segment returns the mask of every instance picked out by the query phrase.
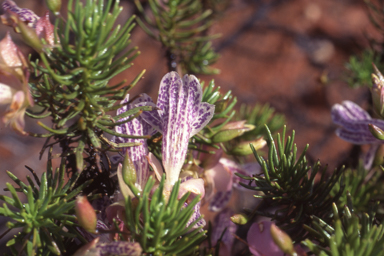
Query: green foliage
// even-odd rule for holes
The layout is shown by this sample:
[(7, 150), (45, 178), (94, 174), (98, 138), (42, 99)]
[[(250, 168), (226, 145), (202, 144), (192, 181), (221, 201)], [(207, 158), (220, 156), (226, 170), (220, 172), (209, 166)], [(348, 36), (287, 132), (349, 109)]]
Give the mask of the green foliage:
[(380, 70), (384, 69), (384, 65), (380, 63), (380, 56), (376, 55), (373, 50), (365, 50), (360, 57), (356, 56), (351, 56), (348, 63), (346, 63), (346, 67), (348, 71), (348, 74), (346, 79), (349, 86), (353, 88), (364, 86), (372, 87), (372, 82), (371, 75), (374, 71), (372, 65), (373, 62), (378, 68)]
[[(343, 191), (348, 192), (342, 194), (337, 203), (337, 206), (341, 209), (346, 205), (352, 205), (354, 210), (358, 212), (367, 212), (370, 205), (370, 201), (375, 200), (383, 199), (384, 188), (381, 184), (380, 180), (383, 176), (383, 170), (379, 168), (375, 168), (369, 171), (365, 170), (361, 165), (356, 169), (346, 169), (343, 174), (343, 183), (345, 187)], [(340, 189), (340, 184), (337, 182), (331, 192), (332, 197), (336, 195)]]
[(250, 131), (243, 134), (239, 139), (247, 140), (251, 140), (262, 136), (267, 138), (268, 132), (265, 126), (266, 124), (272, 134), (274, 133), (283, 127), (285, 123), (285, 119), (284, 115), (280, 114), (276, 114), (274, 109), (267, 104), (263, 105), (257, 104), (253, 107), (249, 106), (246, 104), (242, 104), (238, 115), (237, 120), (247, 120), (247, 124), (253, 124), (256, 128)]
[[(164, 186), (165, 176), (163, 175), (162, 179), (157, 189), (151, 194), (155, 182), (151, 176), (142, 192), (141, 192), (132, 184), (127, 184), (135, 195), (135, 199), (127, 198), (125, 203), (126, 207), (126, 225), (130, 232), (134, 241), (139, 242), (144, 252), (149, 254), (158, 255), (189, 255), (196, 251), (203, 240), (206, 238), (205, 233), (200, 227), (193, 229), (193, 226), (199, 222), (201, 217), (191, 223), (189, 221), (200, 198), (196, 197), (187, 204), (186, 202), (190, 192), (178, 199), (180, 181), (175, 184), (171, 191), (165, 191)], [(165, 197), (165, 193), (169, 195)]]
[(146, 33), (156, 40), (161, 42), (166, 49), (169, 60), (169, 70), (177, 70), (177, 65), (180, 65), (182, 73), (209, 74), (218, 74), (219, 70), (209, 66), (216, 62), (220, 56), (213, 51), (211, 40), (216, 38), (220, 35), (207, 35), (207, 31), (213, 23), (211, 10), (205, 10), (201, 0), (177, 0), (163, 1), (149, 0), (148, 3), (151, 14), (146, 14), (144, 8), (139, 0), (135, 0), (136, 6), (143, 15), (145, 22), (139, 18), (137, 19), (138, 23)]
[(220, 86), (216, 86), (212, 79), (207, 87), (202, 83), (203, 92), (202, 101), (211, 104), (215, 105), (215, 113), (211, 119), (210, 123), (218, 119), (225, 119), (221, 124), (209, 129), (214, 133), (218, 131), (227, 123), (232, 119), (236, 112), (237, 111), (233, 110), (233, 109), (237, 102), (237, 98), (232, 96), (231, 90), (224, 94), (220, 93)]
[(336, 204), (333, 204), (333, 216), (334, 221), (332, 225), (328, 224), (323, 220), (314, 216), (312, 222), (314, 229), (307, 226), (304, 227), (310, 232), (317, 237), (318, 244), (308, 239), (303, 242), (315, 255), (330, 256), (352, 255), (361, 256), (375, 256), (384, 255), (384, 230), (383, 226), (374, 224), (374, 214), (362, 214), (361, 219), (357, 214), (353, 212), (352, 208), (345, 205), (343, 214), (339, 214)]
[[(67, 251), (64, 242), (64, 238), (76, 238), (77, 232), (75, 226), (76, 217), (70, 214), (75, 204), (74, 198), (93, 180), (88, 180), (87, 182), (73, 190), (71, 188), (77, 176), (73, 176), (69, 181), (65, 182), (65, 160), (63, 159), (59, 168), (53, 171), (51, 153), (49, 153), (49, 157), (47, 165), (47, 171), (43, 173), (40, 180), (31, 169), (35, 182), (27, 175), (28, 185), (23, 182), (10, 172), (7, 172), (8, 176), (20, 187), (16, 188), (8, 182), (6, 185), (12, 196), (0, 195), (0, 199), (4, 202), (2, 207), (0, 207), (0, 215), (12, 218), (7, 224), (8, 229), (22, 228), (20, 232), (7, 242), (7, 246), (11, 246), (12, 251), (14, 255), (19, 255), (23, 252), (30, 256), (35, 255), (61, 255)], [(20, 192), (26, 196), (27, 202), (24, 204), (16, 192)]]
[(66, 149), (62, 146), (65, 154), (71, 153), (76, 154), (76, 166), (78, 171), (83, 171), (83, 152), (91, 148), (102, 149), (118, 148), (136, 145), (133, 142), (122, 145), (116, 145), (104, 137), (103, 132), (116, 136), (133, 138), (137, 136), (116, 133), (113, 128), (121, 123), (122, 118), (134, 116), (122, 122), (127, 122), (139, 115), (142, 111), (151, 110), (153, 107), (142, 107), (136, 108), (114, 117), (110, 116), (106, 111), (114, 111), (122, 106), (117, 103), (126, 96), (128, 90), (136, 84), (145, 71), (140, 73), (128, 86), (123, 87), (124, 81), (115, 85), (109, 85), (110, 79), (131, 66), (131, 62), (139, 53), (136, 48), (129, 49), (130, 39), (130, 32), (134, 26), (132, 17), (122, 26), (115, 26), (115, 22), (122, 10), (118, 1), (108, 0), (104, 6), (104, 0), (87, 0), (84, 7), (82, 2), (76, 0), (74, 6), (72, 1), (68, 1), (68, 19), (61, 18), (56, 21), (55, 30), (55, 44), (53, 48), (46, 47), (40, 57), (44, 65), (40, 65), (38, 61), (31, 64), (35, 70), (35, 82), (30, 83), (36, 104), (42, 108), (41, 113), (26, 113), (31, 117), (38, 119), (51, 116), (53, 124), (49, 127), (42, 123), (37, 122), (50, 133), (44, 134), (35, 134), (33, 136), (54, 138), (56, 142), (64, 142)]
[[(308, 165), (305, 155), (308, 145), (297, 159), (297, 148), (294, 139), (295, 133), (288, 137), (285, 143), (286, 128), (284, 126), (283, 135), (277, 134), (277, 149), (271, 133), (266, 125), (268, 135), (267, 139), (269, 148), (268, 159), (266, 160), (257, 153), (252, 146), (255, 157), (262, 168), (263, 173), (250, 177), (238, 174), (237, 175), (252, 182), (249, 185), (240, 183), (243, 186), (249, 189), (263, 192), (263, 195), (255, 195), (255, 197), (269, 200), (271, 206), (277, 206), (280, 208), (273, 214), (255, 210), (254, 212), (258, 214), (270, 217), (276, 221), (276, 224), (285, 230), (296, 240), (302, 240), (306, 232), (302, 229), (303, 224), (309, 223), (312, 215), (320, 216), (327, 219), (331, 214), (332, 203), (338, 199), (344, 189), (341, 188), (335, 197), (328, 195), (341, 176), (343, 169), (335, 170), (331, 176), (327, 180), (325, 172), (326, 168), (322, 168), (319, 161), (312, 167)], [(321, 180), (316, 185), (315, 180), (316, 175), (321, 174)]]

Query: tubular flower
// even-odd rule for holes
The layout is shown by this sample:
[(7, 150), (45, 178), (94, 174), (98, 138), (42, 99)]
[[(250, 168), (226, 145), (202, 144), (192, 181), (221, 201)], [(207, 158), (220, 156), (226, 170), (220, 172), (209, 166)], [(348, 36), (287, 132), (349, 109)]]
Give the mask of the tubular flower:
[[(144, 187), (150, 175), (148, 162), (146, 158), (149, 152), (147, 144), (146, 139), (126, 138), (119, 137), (115, 137), (115, 142), (120, 143), (138, 142), (142, 144), (138, 146), (124, 148), (122, 152), (127, 152), (130, 158), (134, 165), (136, 172), (137, 178), (135, 185), (140, 191)], [(147, 123), (143, 120), (141, 116), (139, 116), (131, 121), (120, 125), (115, 127), (116, 132), (124, 134), (129, 134), (135, 136), (142, 136), (152, 134), (154, 130), (153, 130), (152, 126)], [(117, 111), (117, 115), (123, 114), (125, 112), (136, 107), (139, 103), (152, 102), (151, 98), (148, 95), (144, 94), (142, 96), (136, 99), (131, 103), (124, 106)], [(123, 104), (129, 102), (129, 95), (127, 95), (125, 99), (120, 103)], [(127, 117), (119, 121), (122, 121), (131, 117)]]
[(356, 104), (350, 101), (345, 101), (340, 104), (335, 104), (332, 108), (331, 114), (333, 122), (341, 127), (336, 130), (336, 134), (342, 139), (351, 143), (360, 145), (365, 144), (371, 144), (371, 148), (368, 152), (364, 159), (364, 166), (367, 170), (371, 167), (374, 157), (376, 151), (379, 145), (384, 143), (383, 141), (378, 139), (373, 136), (369, 129), (370, 124), (380, 129), (384, 129), (384, 120), (374, 119), (365, 111)]
[(22, 53), (14, 43), (8, 33), (4, 39), (0, 41), (0, 104), (9, 104), (9, 108), (2, 119), (5, 124), (9, 124), (13, 129), (25, 135), (24, 128), (25, 124), (24, 119), (24, 115), (27, 107), (33, 105), (33, 101), (28, 86), (29, 73), (27, 67), (27, 63)]
[(171, 188), (179, 178), (179, 175), (185, 159), (188, 147), (188, 143), (189, 139), (200, 131), (211, 119), (214, 113), (214, 105), (202, 101), (202, 89), (200, 84), (196, 77), (192, 75), (185, 75), (182, 80), (176, 72), (170, 72), (163, 77), (160, 85), (157, 106), (159, 110), (150, 112), (144, 112), (143, 117), (152, 127), (163, 134), (162, 149), (162, 160), (166, 175), (166, 187)]

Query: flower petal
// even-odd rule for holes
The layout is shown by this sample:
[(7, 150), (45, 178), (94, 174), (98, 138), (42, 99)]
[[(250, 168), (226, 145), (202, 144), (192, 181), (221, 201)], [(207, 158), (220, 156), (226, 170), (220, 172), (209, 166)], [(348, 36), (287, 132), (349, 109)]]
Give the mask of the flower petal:
[(40, 39), (43, 38), (49, 46), (54, 46), (55, 42), (54, 41), (54, 26), (55, 25), (51, 24), (49, 17), (49, 12), (47, 11), (44, 16), (41, 17), (36, 23), (36, 27), (35, 29), (36, 33)]
[(366, 131), (368, 130), (368, 124), (372, 123), (382, 129), (384, 129), (384, 121), (377, 119), (372, 119), (367, 112), (354, 103), (349, 101), (344, 101), (342, 105), (338, 104), (334, 105), (332, 108), (331, 114), (333, 122), (343, 127), (344, 129), (355, 132)]
[(5, 84), (1, 83), (0, 84), (0, 104), (7, 104), (11, 103), (13, 98), (13, 95), (15, 92), (16, 91), (9, 86)]
[(24, 135), (28, 134), (24, 131), (25, 126), (25, 122), (24, 117), (26, 110), (26, 106), (24, 106), (24, 101), (25, 97), (24, 92), (20, 91), (19, 91), (14, 94), (11, 105), (9, 110), (3, 117), (3, 121), (6, 125), (10, 124), (11, 128), (18, 132), (19, 132), (23, 135)]
[[(142, 190), (150, 175), (149, 170), (148, 162), (146, 158), (149, 152), (148, 149), (146, 139), (126, 138), (119, 137), (115, 137), (114, 141), (118, 143), (122, 143), (135, 142), (142, 144), (138, 146), (124, 148), (123, 151), (126, 152), (127, 151), (135, 167), (137, 177), (135, 186)], [(120, 133), (125, 134), (140, 136), (151, 134), (153, 130), (152, 127), (139, 116), (131, 121), (120, 125), (115, 127), (115, 131)], [(150, 102), (152, 101), (148, 95), (144, 94), (142, 96), (134, 100), (131, 104), (125, 105), (117, 111), (117, 115), (119, 115), (138, 106), (136, 105), (143, 102)], [(129, 102), (129, 95), (127, 95), (125, 99), (120, 103), (123, 104)], [(121, 121), (127, 119), (131, 117), (127, 117), (118, 121)]]
[(210, 211), (217, 212), (225, 208), (230, 200), (232, 193), (232, 188), (231, 190), (223, 191), (217, 191), (214, 195), (210, 201), (209, 208)]
[[(202, 232), (204, 225), (205, 227), (206, 223), (204, 219), (205, 218), (200, 218), (201, 216), (200, 209), (201, 205), (201, 201), (199, 201), (193, 208), (193, 213), (191, 217), (188, 221), (186, 225), (188, 228), (193, 222), (197, 221), (192, 228), (193, 229), (200, 229)], [(189, 204), (185, 203), (184, 205), (185, 207)], [(201, 219), (199, 220), (198, 220), (199, 218)]]
[(160, 162), (154, 155), (150, 152), (147, 157), (148, 163), (150, 164), (153, 169), (157, 179), (160, 181), (164, 172)]
[(263, 221), (261, 222), (252, 224), (248, 232), (247, 237), (247, 241), (249, 245), (249, 248), (252, 254), (256, 256), (261, 256), (265, 255), (272, 256), (284, 256), (284, 253), (280, 249), (274, 242), (270, 232), (271, 226), (273, 222), (267, 221)]
[(20, 77), (24, 77), (24, 74), (23, 69), (27, 67), (28, 66), (25, 58), (21, 51), (12, 40), (9, 32), (8, 31), (4, 39), (0, 41), (0, 64), (4, 65), (10, 68), (16, 72)]
[(371, 145), (368, 151), (364, 156), (363, 161), (363, 165), (365, 170), (370, 170), (372, 167), (373, 162), (377, 151), (380, 145)]
[[(353, 144), (361, 145), (366, 144), (377, 144), (381, 143), (381, 141), (377, 139), (372, 135), (368, 129), (365, 131), (360, 132), (356, 132), (348, 130), (342, 128), (338, 128), (335, 133), (338, 136), (342, 139)], [(368, 123), (367, 126), (368, 128)]]
[(27, 26), (35, 27), (36, 23), (39, 19), (39, 17), (32, 11), (28, 9), (18, 7), (14, 1), (10, 0), (5, 0), (2, 5), (3, 9), (5, 12), (5, 14), (1, 16), (1, 21), (2, 19), (3, 24), (11, 26), (13, 26), (13, 20), (9, 17), (13, 14), (12, 13), (16, 14), (21, 21), (25, 22), (29, 25)]
[(234, 214), (233, 211), (228, 208), (226, 208), (217, 215), (214, 220), (213, 225), (212, 234), (211, 238), (212, 246), (215, 246), (225, 229), (226, 229), (226, 231), (222, 238), (220, 248), (220, 256), (227, 256), (231, 255), (231, 251), (234, 239), (234, 234), (236, 233), (237, 229), (237, 225), (230, 220), (230, 217)]
[(182, 81), (177, 72), (170, 72), (163, 77), (160, 85), (157, 106), (160, 109), (159, 114), (162, 120), (162, 125), (161, 130), (163, 134), (162, 156), (164, 168), (167, 175), (166, 186), (173, 186), (178, 179), (185, 157), (188, 147), (189, 138), (202, 129), (209, 121), (213, 117), (214, 106), (206, 103), (201, 103), (202, 95), (202, 91), (201, 86), (196, 77), (185, 75)]
[(201, 200), (204, 197), (205, 193), (204, 184), (204, 180), (199, 178), (200, 179), (190, 179), (181, 183), (180, 185), (178, 197), (179, 199), (185, 194), (188, 192), (191, 192), (189, 199), (190, 200), (191, 200), (198, 195), (200, 195)]

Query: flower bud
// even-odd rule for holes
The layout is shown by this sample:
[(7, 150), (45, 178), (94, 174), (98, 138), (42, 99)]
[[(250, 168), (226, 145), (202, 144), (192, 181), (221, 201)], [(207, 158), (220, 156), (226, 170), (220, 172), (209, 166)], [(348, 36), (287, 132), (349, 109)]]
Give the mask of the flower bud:
[(372, 135), (376, 138), (380, 140), (384, 140), (384, 131), (378, 127), (372, 124), (369, 124), (369, 129)]
[(57, 16), (60, 14), (61, 6), (61, 0), (47, 0), (45, 1), (49, 10)]
[(87, 231), (93, 233), (96, 231), (97, 219), (97, 217), (95, 211), (89, 202), (86, 196), (78, 196), (76, 199), (75, 208), (76, 216), (78, 220), (79, 225)]
[(124, 181), (127, 185), (131, 184), (134, 185), (136, 181), (137, 178), (136, 171), (135, 167), (128, 153), (128, 151), (126, 151), (125, 156), (122, 167), (122, 176)]
[(375, 112), (381, 116), (383, 116), (384, 114), (384, 78), (383, 76), (376, 66), (373, 63), (373, 67), (376, 74), (371, 74), (372, 80), (372, 85), (371, 92), (373, 104)]
[(271, 226), (270, 231), (272, 238), (274, 242), (285, 254), (292, 255), (295, 253), (293, 244), (291, 239), (288, 234), (287, 234), (280, 229), (273, 223)]
[(246, 132), (253, 130), (256, 126), (249, 124), (245, 124), (245, 120), (241, 121), (232, 122), (227, 124), (217, 133), (213, 136), (212, 141), (215, 143), (226, 142), (240, 136)]
[(83, 117), (80, 117), (77, 123), (78, 127), (79, 130), (83, 131), (87, 129), (87, 125)]
[(19, 21), (17, 26), (20, 31), (21, 35), (26, 43), (39, 53), (41, 53), (43, 47), (39, 37), (38, 36), (35, 30), (23, 22)]
[(372, 166), (377, 166), (384, 165), (384, 145), (380, 145), (377, 150), (374, 157), (373, 164)]
[(249, 221), (248, 217), (244, 214), (236, 214), (231, 217), (230, 218), (232, 222), (238, 225), (244, 225)]
[(247, 141), (241, 142), (233, 147), (233, 148), (229, 150), (229, 154), (233, 155), (244, 156), (252, 154), (253, 152), (250, 146), (251, 143), (255, 149), (256, 150), (258, 150), (262, 148), (267, 144), (265, 140), (262, 138), (259, 139), (251, 141)]

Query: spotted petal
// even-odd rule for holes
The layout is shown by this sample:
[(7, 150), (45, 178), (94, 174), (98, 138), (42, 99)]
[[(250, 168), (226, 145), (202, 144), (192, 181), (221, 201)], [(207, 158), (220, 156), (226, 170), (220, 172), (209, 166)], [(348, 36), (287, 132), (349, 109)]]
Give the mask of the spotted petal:
[(2, 19), (3, 24), (11, 26), (13, 26), (13, 20), (11, 17), (12, 14), (16, 14), (21, 21), (25, 22), (31, 27), (35, 27), (36, 23), (39, 19), (39, 17), (32, 11), (28, 9), (17, 6), (15, 2), (11, 0), (5, 0), (2, 5), (2, 7), (5, 12), (5, 14), (1, 16), (1, 21)]
[(178, 179), (187, 151), (189, 138), (201, 130), (210, 120), (214, 113), (214, 105), (201, 102), (202, 96), (202, 91), (200, 83), (195, 76), (189, 75), (185, 75), (182, 80), (176, 72), (170, 72), (163, 77), (160, 85), (157, 106), (160, 110), (159, 113), (161, 120), (161, 131), (163, 135), (162, 155), (164, 168), (167, 175), (166, 186), (173, 186)]
[[(120, 143), (137, 142), (142, 144), (138, 146), (124, 148), (123, 151), (127, 151), (135, 167), (137, 176), (136, 185), (140, 189), (144, 186), (149, 177), (149, 169), (148, 162), (146, 158), (149, 152), (148, 149), (146, 139), (126, 138), (119, 137), (115, 137), (115, 142)], [(153, 131), (152, 126), (143, 120), (141, 116), (139, 116), (131, 121), (120, 125), (115, 127), (116, 132), (137, 136), (141, 136), (151, 134)], [(138, 106), (138, 104), (145, 102), (152, 102), (151, 98), (147, 94), (143, 94), (142, 96), (134, 100), (131, 104), (125, 105), (117, 111), (117, 116), (125, 112)], [(125, 99), (120, 103), (123, 104), (129, 102), (129, 95), (127, 95)], [(130, 118), (129, 116), (125, 118), (118, 121), (121, 121)]]

